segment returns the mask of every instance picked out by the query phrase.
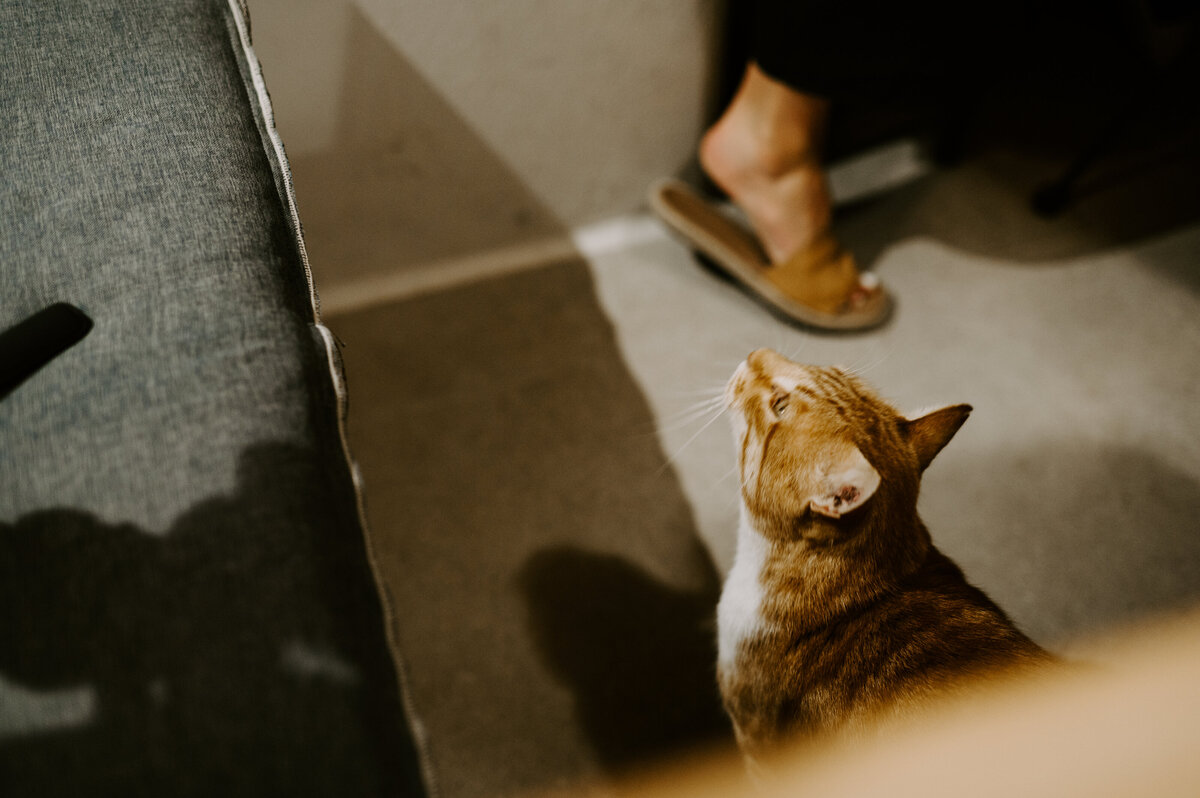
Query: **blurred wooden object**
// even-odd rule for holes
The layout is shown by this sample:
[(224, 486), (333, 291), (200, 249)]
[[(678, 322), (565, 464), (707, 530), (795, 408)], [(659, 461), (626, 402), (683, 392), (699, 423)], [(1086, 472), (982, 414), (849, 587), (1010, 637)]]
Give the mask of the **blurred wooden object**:
[(1172, 798), (1200, 796), (1200, 615), (1200, 611), (1115, 639), (1087, 658), (1100, 664), (1075, 668), (1028, 680), (997, 685), (981, 699), (940, 705), (918, 722), (896, 727), (869, 744), (797, 748), (780, 759), (777, 776), (756, 787), (749, 784), (734, 756), (702, 758), (631, 778), (617, 794), (627, 798), (703, 798), (710, 796), (842, 796), (941, 797), (1103, 798), (1121, 796)]

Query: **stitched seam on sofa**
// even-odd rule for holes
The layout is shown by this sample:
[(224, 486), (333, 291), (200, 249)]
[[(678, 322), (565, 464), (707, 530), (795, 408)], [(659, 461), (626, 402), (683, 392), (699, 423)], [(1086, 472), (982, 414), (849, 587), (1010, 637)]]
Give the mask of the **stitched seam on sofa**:
[(250, 43), (248, 25), (239, 0), (228, 0), (228, 7), (240, 48), (239, 67), (246, 70), (258, 121), (266, 139), (264, 146), (275, 173), (279, 190), (288, 210), (291, 229), (303, 266), (308, 287), (314, 327), (322, 340), (327, 369), (334, 389), (336, 426), (345, 464), (349, 472), (354, 490), (359, 527), (383, 612), (386, 634), (408, 727), (413, 740), (425, 789), (430, 796), (438, 795), (438, 786), (425, 726), (418, 717), (411, 695), (405, 662), (396, 637), (395, 615), (382, 579), (366, 521), (363, 488), (360, 471), (350, 451), (346, 426), (347, 396), (335, 340), (331, 332), (321, 321), (319, 302), (300, 223), (291, 172), (283, 145), (274, 122), (274, 115), (259, 62)]
[(244, 65), (253, 94), (252, 99), (265, 136), (268, 155), (276, 175), (281, 195), (288, 212), (289, 225), (305, 272), (314, 324), (320, 322), (320, 307), (299, 217), (292, 175), (283, 145), (275, 124), (273, 109), (261, 70), (261, 65), (250, 42), (248, 23), (239, 0), (228, 0), (230, 15), (236, 29), (238, 49), (240, 53), (239, 66)]

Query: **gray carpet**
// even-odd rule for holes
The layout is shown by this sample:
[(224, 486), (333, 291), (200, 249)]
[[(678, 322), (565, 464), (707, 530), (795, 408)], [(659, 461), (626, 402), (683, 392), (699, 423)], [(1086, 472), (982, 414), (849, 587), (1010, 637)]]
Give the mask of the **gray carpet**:
[(430, 738), (429, 749), (445, 796), (494, 796), (597, 779), (642, 762), (728, 739), (715, 688), (712, 619), (719, 584), (674, 473), (665, 467), (650, 410), (623, 363), (610, 326), (593, 297), (588, 269), (577, 261), (340, 318), (335, 328), (343, 339), (352, 401), (352, 439), (368, 484), (368, 511), (377, 555), (399, 622), (399, 641), (408, 661), (413, 699)]
[(969, 401), (977, 411), (927, 474), (920, 508), (938, 543), (1036, 639), (1058, 650), (1200, 601), (1200, 200), (1194, 189), (1198, 158), (1169, 142), (1151, 158), (1117, 157), (1090, 179), (1078, 204), (1057, 221), (1038, 220), (1027, 209), (1030, 192), (1063, 164), (1063, 151), (1031, 146), (1018, 132), (989, 142), (964, 163), (838, 212), (838, 233), (900, 298), (895, 322), (870, 335), (828, 338), (783, 326), (736, 290), (697, 268), (689, 252), (643, 219), (632, 220), (629, 242), (572, 261), (336, 317), (330, 323), (346, 344), (353, 442), (366, 477), (372, 534), (398, 619), (416, 704), (444, 796), (498, 796), (604, 781), (613, 774), (694, 747), (730, 744), (712, 683), (712, 617), (720, 576), (731, 560), (736, 507), (732, 448), (724, 421), (694, 414), (749, 350), (765, 344), (804, 361), (852, 366), (903, 409)]

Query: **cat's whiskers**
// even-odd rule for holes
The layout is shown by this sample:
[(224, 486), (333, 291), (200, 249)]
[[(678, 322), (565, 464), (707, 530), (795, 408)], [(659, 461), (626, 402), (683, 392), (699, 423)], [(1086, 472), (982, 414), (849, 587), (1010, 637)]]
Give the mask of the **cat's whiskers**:
[(811, 341), (807, 338), (800, 338), (794, 347), (786, 349), (781, 347), (775, 351), (786, 352), (785, 357), (790, 360), (797, 362), (804, 362), (800, 356), (808, 346)]
[(725, 398), (723, 393), (692, 404), (669, 416), (665, 420), (665, 424), (657, 425), (656, 430), (660, 433), (673, 431), (689, 425), (701, 419), (706, 418), (710, 413), (721, 412), (724, 408)]
[(861, 377), (874, 370), (883, 364), (889, 361), (894, 353), (897, 345), (894, 339), (885, 351), (881, 352), (877, 352), (873, 360), (867, 362), (866, 366), (860, 366), (856, 363), (846, 367), (846, 371), (856, 376)]
[[(674, 453), (667, 457), (660, 469), (656, 472), (656, 476), (661, 476), (667, 469), (676, 465), (680, 457), (688, 448), (697, 439), (714, 423), (725, 414), (726, 410), (723, 397), (721, 397), (722, 401), (719, 407), (708, 411), (711, 415), (683, 444), (678, 447)], [(698, 418), (704, 418), (703, 413)], [(693, 422), (698, 419), (692, 419)]]
[(671, 392), (667, 395), (677, 398), (683, 398), (700, 397), (700, 401), (705, 401), (717, 396), (722, 395), (725, 387), (721, 386), (722, 387), (698, 389), (690, 391)]

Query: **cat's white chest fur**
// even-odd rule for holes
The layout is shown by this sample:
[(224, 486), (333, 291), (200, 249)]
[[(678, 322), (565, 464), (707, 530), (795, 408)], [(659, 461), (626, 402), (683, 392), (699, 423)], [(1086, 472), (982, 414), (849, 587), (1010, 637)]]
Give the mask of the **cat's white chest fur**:
[(744, 641), (756, 637), (762, 626), (761, 610), (764, 596), (762, 572), (769, 550), (770, 543), (750, 525), (744, 507), (740, 518), (734, 563), (726, 578), (717, 609), (718, 643), (718, 666), (727, 674), (733, 667), (738, 649)]

